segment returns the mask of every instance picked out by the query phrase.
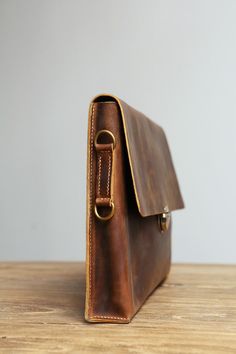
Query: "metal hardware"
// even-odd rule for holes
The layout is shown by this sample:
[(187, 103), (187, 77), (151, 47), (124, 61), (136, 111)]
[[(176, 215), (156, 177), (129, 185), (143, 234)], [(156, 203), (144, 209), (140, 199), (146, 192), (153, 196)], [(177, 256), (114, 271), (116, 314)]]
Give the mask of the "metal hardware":
[(161, 232), (165, 232), (169, 229), (171, 218), (171, 213), (169, 212), (169, 208), (166, 206), (164, 209), (165, 212), (159, 215), (159, 221)]
[(113, 150), (115, 148), (115, 144), (116, 144), (115, 138), (112, 132), (108, 130), (100, 130), (100, 132), (99, 130), (95, 136), (95, 140), (94, 143), (96, 147), (98, 144), (98, 139), (100, 136), (100, 135), (104, 134), (108, 134), (112, 139), (113, 146)]
[(114, 214), (115, 208), (114, 204), (111, 200), (110, 205), (110, 207), (111, 209), (109, 214), (105, 216), (101, 216), (98, 211), (97, 206), (95, 203), (94, 210), (95, 214), (98, 219), (102, 221), (106, 221), (110, 219), (111, 219)]

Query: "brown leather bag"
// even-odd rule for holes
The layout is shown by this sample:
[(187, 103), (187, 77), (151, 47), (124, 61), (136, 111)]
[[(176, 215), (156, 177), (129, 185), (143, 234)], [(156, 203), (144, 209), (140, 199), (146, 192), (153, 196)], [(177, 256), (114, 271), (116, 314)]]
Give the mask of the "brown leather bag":
[(169, 272), (171, 259), (171, 211), (184, 207), (166, 138), (163, 129), (144, 115), (116, 97), (108, 94), (103, 94), (95, 97), (90, 104), (88, 131), (87, 187), (86, 293), (85, 319), (90, 322), (100, 322), (129, 323), (132, 318), (155, 288), (163, 281)]

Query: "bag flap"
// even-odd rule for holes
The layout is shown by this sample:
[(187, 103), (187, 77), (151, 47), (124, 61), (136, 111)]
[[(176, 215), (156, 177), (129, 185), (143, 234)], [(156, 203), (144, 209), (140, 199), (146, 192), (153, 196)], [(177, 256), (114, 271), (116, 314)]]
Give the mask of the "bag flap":
[(172, 160), (166, 137), (162, 128), (152, 121), (142, 113), (136, 110), (120, 99), (112, 95), (106, 94), (95, 96), (93, 102), (100, 101), (115, 101), (119, 106), (123, 122), (127, 149), (136, 200), (140, 214), (144, 217), (184, 208), (184, 205), (177, 179)]

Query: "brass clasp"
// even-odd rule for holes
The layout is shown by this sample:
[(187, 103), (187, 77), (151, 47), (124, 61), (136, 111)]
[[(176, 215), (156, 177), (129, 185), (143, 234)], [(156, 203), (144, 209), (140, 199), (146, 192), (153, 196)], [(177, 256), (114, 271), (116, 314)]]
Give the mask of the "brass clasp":
[(164, 213), (160, 214), (159, 217), (159, 225), (162, 233), (166, 232), (169, 228), (171, 220), (171, 214), (168, 207), (166, 206), (164, 209)]

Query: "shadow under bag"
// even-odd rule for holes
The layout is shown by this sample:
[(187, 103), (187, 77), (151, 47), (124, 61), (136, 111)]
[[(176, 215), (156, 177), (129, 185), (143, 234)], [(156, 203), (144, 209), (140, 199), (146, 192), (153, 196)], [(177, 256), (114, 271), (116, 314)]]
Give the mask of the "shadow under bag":
[(184, 207), (168, 145), (163, 129), (144, 115), (113, 95), (104, 94), (96, 96), (90, 104), (88, 128), (87, 183), (86, 268), (86, 290), (85, 319), (90, 322), (100, 322), (129, 323), (132, 318), (155, 288), (163, 281), (169, 272), (171, 260), (171, 212)]

